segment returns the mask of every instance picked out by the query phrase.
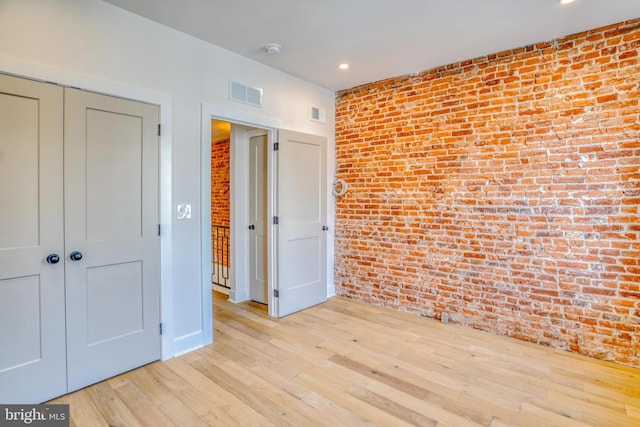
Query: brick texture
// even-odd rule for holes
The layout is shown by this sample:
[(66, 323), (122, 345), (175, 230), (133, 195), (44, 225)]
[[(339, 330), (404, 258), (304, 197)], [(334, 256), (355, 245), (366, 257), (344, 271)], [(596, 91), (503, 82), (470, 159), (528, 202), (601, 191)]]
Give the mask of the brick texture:
[(230, 139), (225, 139), (218, 141), (213, 141), (211, 145), (211, 197), (212, 249), (214, 261), (221, 265), (228, 266), (227, 251), (223, 246), (227, 244), (221, 230), (216, 230), (215, 226), (229, 227), (230, 223)]
[(350, 190), (336, 201), (336, 287), (340, 295), (624, 364), (640, 367), (640, 62), (640, 19), (445, 66), (418, 74), (390, 79), (338, 92), (336, 104), (337, 177), (346, 180)]

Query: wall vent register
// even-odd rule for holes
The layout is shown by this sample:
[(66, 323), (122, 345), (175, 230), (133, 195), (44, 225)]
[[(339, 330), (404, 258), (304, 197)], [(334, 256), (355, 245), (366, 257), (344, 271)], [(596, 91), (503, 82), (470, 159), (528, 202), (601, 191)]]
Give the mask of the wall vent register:
[(249, 104), (256, 106), (262, 106), (263, 89), (249, 86), (230, 80), (229, 83), (229, 99), (244, 103)]

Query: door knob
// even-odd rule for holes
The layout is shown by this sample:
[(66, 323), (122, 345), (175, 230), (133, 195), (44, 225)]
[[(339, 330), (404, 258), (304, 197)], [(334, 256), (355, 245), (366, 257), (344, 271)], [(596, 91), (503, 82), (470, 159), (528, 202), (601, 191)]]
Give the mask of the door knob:
[(73, 251), (69, 256), (72, 261), (77, 261), (81, 260), (83, 256), (81, 252), (77, 251)]
[(324, 225), (322, 228), (323, 231), (327, 231), (329, 228), (328, 226)]
[(248, 227), (250, 230), (254, 230), (255, 228), (255, 227), (253, 224)]
[(46, 261), (47, 263), (52, 264), (57, 264), (60, 260), (60, 258), (58, 254), (51, 254), (47, 256)]

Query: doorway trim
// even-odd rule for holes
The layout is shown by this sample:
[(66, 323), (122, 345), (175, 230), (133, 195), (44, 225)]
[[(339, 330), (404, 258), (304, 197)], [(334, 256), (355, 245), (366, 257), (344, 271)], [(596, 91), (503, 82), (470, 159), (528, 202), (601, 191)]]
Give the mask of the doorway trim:
[(160, 106), (160, 121), (162, 132), (160, 139), (160, 169), (159, 174), (160, 220), (162, 228), (160, 239), (160, 310), (163, 333), (161, 337), (161, 359), (166, 360), (174, 357), (173, 328), (173, 279), (172, 222), (172, 124), (173, 120), (172, 105), (172, 98), (169, 94), (79, 73), (67, 70), (29, 62), (5, 55), (0, 55), (0, 72), (28, 79), (46, 82), (72, 87), (103, 94), (135, 100)]
[[(282, 127), (282, 120), (238, 109), (211, 103), (203, 102), (201, 109), (201, 157), (202, 161), (201, 170), (201, 246), (203, 321), (203, 331), (208, 340), (205, 345), (213, 341), (211, 286), (211, 120), (227, 121), (233, 124), (267, 130), (269, 144), (274, 141), (277, 130)], [(231, 140), (231, 167), (230, 216), (231, 256), (229, 273), (231, 285), (230, 299), (234, 302), (240, 302), (248, 298), (248, 288), (246, 293), (241, 295), (234, 294), (238, 276), (236, 257), (236, 250), (242, 242), (241, 225), (236, 218), (236, 197), (234, 189), (234, 166), (235, 154), (233, 134)], [(268, 211), (270, 216), (273, 211), (273, 178), (270, 172), (267, 186), (269, 194)], [(269, 235), (268, 261), (269, 265), (273, 265), (273, 234), (270, 230)], [(269, 294), (269, 315), (275, 314), (274, 298)], [(269, 282), (272, 287), (275, 272), (273, 268), (269, 268)], [(272, 150), (268, 162), (270, 170), (272, 167)]]

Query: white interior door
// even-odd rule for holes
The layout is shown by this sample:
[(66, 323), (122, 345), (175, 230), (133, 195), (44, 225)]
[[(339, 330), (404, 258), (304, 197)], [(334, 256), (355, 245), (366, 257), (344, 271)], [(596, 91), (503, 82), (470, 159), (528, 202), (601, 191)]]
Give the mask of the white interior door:
[[(158, 145), (157, 126), (160, 114), (157, 106), (70, 89), (65, 89), (65, 177), (65, 207), (68, 388), (72, 391), (160, 358), (159, 307), (159, 237), (157, 232), (158, 218)], [(76, 260), (71, 259), (72, 253), (81, 254)]]
[(327, 238), (326, 217), (326, 138), (283, 130), (279, 130), (279, 147), (277, 158), (277, 209), (278, 215), (277, 236), (277, 285), (273, 287), (278, 291), (277, 306), (277, 316), (281, 317), (325, 301), (327, 292), (326, 273), (327, 260), (326, 255)]
[(267, 246), (268, 248), (267, 234), (267, 134), (263, 130), (260, 135), (249, 136), (250, 153), (249, 182), (249, 230), (250, 242), (249, 246), (250, 252), (249, 260), (250, 298), (255, 301), (265, 304), (268, 302)]
[(53, 85), (0, 75), (0, 402), (5, 404), (14, 403), (41, 402), (66, 392), (64, 262), (47, 263), (48, 254), (56, 254), (63, 258), (63, 179), (62, 164), (63, 148), (62, 137), (63, 92), (61, 88)]

